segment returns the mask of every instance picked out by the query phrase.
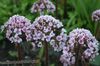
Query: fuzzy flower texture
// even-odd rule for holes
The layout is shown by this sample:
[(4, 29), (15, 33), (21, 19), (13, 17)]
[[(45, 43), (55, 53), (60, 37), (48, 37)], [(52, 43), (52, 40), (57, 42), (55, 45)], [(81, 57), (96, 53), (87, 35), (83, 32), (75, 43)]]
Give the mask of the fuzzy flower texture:
[(100, 21), (100, 9), (95, 11), (92, 13), (92, 20), (98, 22), (96, 21)]
[(42, 46), (44, 43), (45, 41), (48, 45), (49, 44), (53, 47), (55, 51), (61, 51), (62, 49), (65, 45), (67, 38), (66, 31), (63, 27), (62, 23), (58, 20), (57, 20), (51, 16), (45, 15), (46, 16), (41, 16), (35, 19), (35, 21), (33, 23), (29, 28), (29, 30), (33, 31), (32, 32), (31, 34), (32, 36), (32, 40), (34, 43), (32, 44), (37, 44), (38, 47), (42, 47)]
[(55, 7), (51, 1), (47, 0), (38, 0), (38, 1), (34, 3), (31, 9), (32, 14), (33, 13), (37, 12), (42, 13), (46, 10), (49, 12), (54, 12), (55, 11)]
[(64, 65), (65, 66), (75, 64), (75, 60), (77, 60), (76, 57), (76, 55), (78, 55), (82, 61), (90, 61), (94, 59), (97, 54), (98, 56), (98, 42), (95, 38), (91, 33), (89, 30), (83, 29), (77, 29), (79, 28), (75, 29), (74, 30), (70, 32), (68, 40), (68, 45), (67, 46), (63, 48), (63, 54), (61, 56), (60, 60)]
[(27, 36), (27, 34), (31, 31), (27, 30), (27, 26), (30, 26), (31, 25), (30, 20), (29, 20), (23, 16), (15, 15), (11, 17), (10, 17), (8, 21), (2, 26), (4, 28), (2, 29), (6, 31), (6, 38), (7, 38), (13, 43), (21, 43), (23, 39), (21, 38), (25, 38), (22, 36)]

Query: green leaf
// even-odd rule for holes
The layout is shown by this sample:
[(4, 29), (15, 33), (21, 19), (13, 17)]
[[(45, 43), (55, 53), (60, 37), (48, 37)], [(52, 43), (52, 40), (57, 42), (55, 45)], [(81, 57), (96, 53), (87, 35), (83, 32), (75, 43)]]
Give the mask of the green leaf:
[(43, 55), (44, 47), (40, 48), (40, 50), (38, 56), (40, 59), (41, 59)]
[(99, 55), (95, 57), (94, 61), (91, 62), (91, 64), (98, 66), (100, 66), (100, 55)]
[(55, 66), (55, 64), (51, 64), (50, 66)]
[(4, 37), (0, 35), (0, 40), (4, 39), (2, 38)]
[(10, 56), (17, 57), (18, 57), (18, 55), (16, 51), (10, 51), (8, 52)]

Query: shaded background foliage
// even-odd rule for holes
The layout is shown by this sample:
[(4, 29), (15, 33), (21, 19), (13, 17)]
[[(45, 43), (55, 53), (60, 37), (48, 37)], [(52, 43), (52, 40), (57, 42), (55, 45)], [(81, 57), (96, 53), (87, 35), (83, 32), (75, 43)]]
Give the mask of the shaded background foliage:
[[(91, 16), (92, 12), (98, 9), (100, 9), (100, 0), (52, 0), (56, 7), (56, 11), (52, 14), (50, 15), (52, 15), (58, 19), (59, 19), (63, 22), (64, 26), (66, 29), (68, 33), (73, 29), (78, 27), (83, 28), (89, 29), (92, 33), (92, 34), (96, 35), (97, 33), (97, 39), (100, 40), (100, 28), (99, 30), (100, 26), (96, 32), (96, 26), (95, 22), (92, 21)], [(33, 22), (35, 18), (39, 16), (39, 14), (37, 13), (34, 14), (30, 13), (30, 9), (32, 5), (35, 1), (38, 1), (36, 0), (0, 0), (0, 26), (4, 24), (9, 18), (11, 16), (15, 14), (23, 15), (24, 16), (31, 20), (31, 22)], [(16, 50), (13, 43), (12, 45), (10, 42), (10, 41), (5, 38), (5, 34), (0, 32), (0, 59), (1, 61), (10, 60), (16, 60), (17, 56), (17, 54)], [(28, 45), (26, 43), (22, 44), (24, 46), (22, 46), (24, 50), (22, 51), (24, 51), (25, 59), (36, 58), (42, 59), (40, 60), (42, 61), (44, 60), (43, 53), (44, 48), (43, 50), (43, 48), (35, 50), (36, 51), (32, 50), (32, 47), (30, 43), (27, 43), (30, 45)], [(58, 58), (60, 54), (56, 52), (52, 51), (50, 51), (51, 50), (53, 49), (50, 49), (49, 52), (50, 50), (49, 57), (50, 55), (50, 60), (53, 60), (51, 63), (51, 66), (54, 66), (55, 63), (59, 63), (59, 61), (56, 61), (59, 60)], [(100, 55), (95, 58), (95, 61), (91, 62), (91, 66), (100, 66)], [(55, 56), (57, 59), (57, 60), (55, 60)], [(58, 66), (57, 64), (56, 66)]]

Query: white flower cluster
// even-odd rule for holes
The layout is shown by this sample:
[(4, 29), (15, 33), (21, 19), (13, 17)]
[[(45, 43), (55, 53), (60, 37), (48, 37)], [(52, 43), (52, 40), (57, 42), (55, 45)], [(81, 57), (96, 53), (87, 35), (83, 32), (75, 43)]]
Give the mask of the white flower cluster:
[(2, 30), (3, 28), (6, 32), (6, 38), (8, 38), (12, 43), (15, 42), (13, 43), (18, 43), (22, 42), (22, 37), (25, 38), (23, 37), (28, 35), (27, 34), (31, 31), (27, 30), (27, 27), (31, 25), (30, 20), (29, 20), (23, 16), (15, 15), (11, 17), (10, 18), (2, 27), (3, 27)]
[(95, 21), (100, 21), (100, 9), (95, 11), (92, 13), (92, 20)]
[(63, 46), (65, 46), (66, 41), (67, 39), (67, 35), (65, 33), (66, 31), (63, 27), (62, 23), (58, 20), (57, 20), (51, 16), (45, 15), (46, 16), (41, 16), (37, 18), (36, 19), (33, 23), (29, 28), (30, 30), (31, 28), (32, 34), (31, 32), (32, 36), (32, 41), (36, 42), (33, 44), (37, 44), (39, 46), (37, 47), (42, 47), (43, 42), (45, 41), (47, 41), (45, 42), (49, 44), (50, 42), (50, 45), (55, 49), (53, 50), (58, 51), (62, 50)]
[(47, 0), (38, 0), (38, 1), (34, 3), (31, 9), (31, 11), (32, 13), (37, 12), (43, 13), (43, 11), (47, 10), (49, 12), (54, 12), (55, 11), (55, 7), (51, 1)]
[[(70, 32), (68, 39), (68, 44), (64, 50), (63, 48), (63, 55), (61, 57), (61, 62), (64, 63), (68, 64), (69, 65), (75, 63), (75, 59), (76, 56), (74, 55), (78, 54), (76, 52), (77, 49), (78, 53), (80, 53), (81, 59), (87, 61), (85, 60), (91, 61), (89, 60), (93, 60), (93, 59), (97, 54), (98, 56), (98, 42), (95, 38), (90, 32), (89, 30), (83, 29), (77, 29), (79, 28), (75, 29), (74, 30)], [(65, 58), (69, 58), (70, 59), (65, 59)], [(72, 60), (73, 58), (74, 60), (74, 61)]]

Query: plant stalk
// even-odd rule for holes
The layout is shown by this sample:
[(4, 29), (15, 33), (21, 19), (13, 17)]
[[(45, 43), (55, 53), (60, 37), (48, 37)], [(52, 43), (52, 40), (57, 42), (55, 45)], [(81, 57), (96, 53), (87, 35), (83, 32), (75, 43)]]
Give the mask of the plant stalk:
[(22, 60), (23, 58), (23, 54), (21, 46), (18, 44), (15, 45), (18, 53), (18, 60)]
[(48, 66), (48, 59), (49, 61), (48, 52), (48, 44), (45, 40), (45, 47), (44, 45), (45, 50), (44, 48), (45, 52), (45, 66)]
[(95, 37), (98, 39), (99, 28), (100, 28), (99, 26), (99, 22), (96, 22), (95, 30), (96, 28), (95, 33)]
[(64, 9), (63, 12), (64, 10), (63, 18), (67, 18), (68, 17), (67, 12), (67, 0), (64, 0), (64, 7), (63, 5)]
[(79, 57), (80, 50), (80, 46), (79, 43), (77, 47), (75, 44), (75, 50), (76, 54), (75, 59), (76, 59), (75, 64), (75, 66), (80, 66), (79, 63), (80, 55)]
[(58, 0), (56, 0), (56, 19), (58, 16)]

